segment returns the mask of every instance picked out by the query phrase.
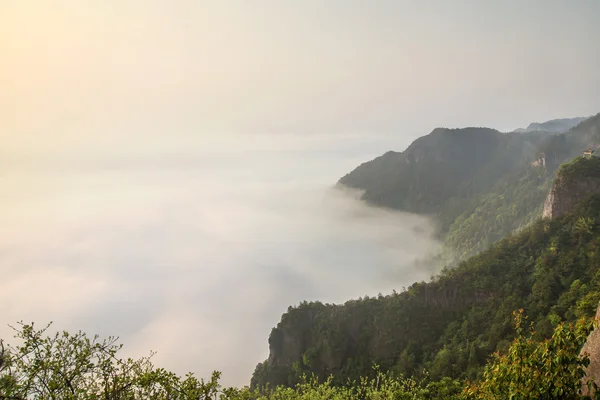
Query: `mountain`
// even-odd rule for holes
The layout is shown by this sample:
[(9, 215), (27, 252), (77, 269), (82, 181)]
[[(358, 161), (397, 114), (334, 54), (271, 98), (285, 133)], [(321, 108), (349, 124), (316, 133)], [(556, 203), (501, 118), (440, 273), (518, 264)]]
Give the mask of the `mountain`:
[(487, 128), (448, 129), (437, 128), (428, 135), (415, 140), (404, 152), (389, 152), (371, 161), (364, 163), (340, 179), (337, 184), (364, 191), (363, 199), (372, 204), (432, 216), (440, 223), (440, 236), (445, 242), (445, 262), (454, 263), (476, 254), (503, 237), (528, 225), (541, 215), (544, 201), (551, 185), (554, 174), (561, 163), (581, 154), (588, 147), (597, 148), (600, 144), (600, 114), (583, 121), (565, 133), (557, 135), (539, 132), (517, 133), (503, 133)]
[(537, 135), (504, 134), (496, 130), (485, 128), (473, 128), (455, 129), (437, 128), (427, 135), (416, 140), (403, 152), (389, 152), (371, 161), (364, 163), (339, 180), (339, 184), (365, 191), (363, 199), (376, 205), (420, 213), (437, 213), (449, 207), (455, 198), (464, 198), (490, 188), (500, 176), (516, 162), (532, 154), (543, 141), (544, 137)]
[[(322, 378), (331, 374), (338, 384), (372, 374), (372, 366), (375, 362), (382, 370), (416, 377), (426, 368), (433, 380), (448, 377), (473, 379), (480, 376), (482, 366), (492, 352), (507, 348), (514, 335), (512, 328), (512, 311), (523, 307), (533, 325), (536, 338), (550, 337), (557, 321), (572, 321), (580, 316), (593, 316), (600, 298), (600, 196), (582, 191), (577, 201), (556, 218), (540, 218), (517, 234), (504, 238), (485, 251), (451, 269), (446, 269), (429, 282), (417, 282), (403, 292), (373, 298), (367, 297), (337, 305), (305, 302), (296, 307), (290, 307), (269, 337), (270, 358), (257, 366), (251, 385), (255, 387), (278, 384), (293, 385), (303, 373), (313, 373)], [(560, 170), (555, 186), (578, 187), (582, 179), (600, 179), (600, 160), (578, 158)], [(560, 203), (562, 194), (556, 192), (554, 199)]]
[(535, 122), (530, 124), (527, 128), (520, 128), (513, 131), (517, 133), (538, 132), (558, 133), (562, 133), (566, 132), (586, 119), (588, 117), (578, 117), (574, 118), (569, 118), (555, 119), (540, 123)]
[(417, 213), (433, 215), (442, 221), (442, 231), (447, 230), (448, 226), (463, 210), (465, 201), (469, 201), (479, 194), (490, 190), (501, 177), (531, 158), (536, 150), (544, 141), (546, 135), (532, 134), (505, 134), (489, 128), (475, 128), (453, 129), (437, 128), (427, 135), (416, 140), (403, 152), (389, 152), (371, 161), (364, 163), (339, 180), (338, 184), (364, 191), (363, 199), (375, 205)]
[(600, 143), (600, 114), (584, 121), (564, 134), (546, 136), (532, 158), (528, 158), (525, 163), (517, 166), (498, 180), (490, 190), (478, 196), (470, 202), (466, 202), (462, 214), (453, 220), (444, 237), (446, 257), (447, 262), (463, 260), (485, 249), (508, 234), (519, 230), (530, 224), (542, 214), (545, 200), (557, 170), (562, 163), (582, 154), (583, 150), (589, 147), (597, 148)]
[(552, 218), (569, 213), (574, 207), (578, 203), (584, 198), (589, 195), (600, 195), (600, 176), (597, 171), (600, 171), (600, 159), (594, 156), (588, 158), (584, 157), (579, 157), (569, 163), (562, 165), (558, 172), (557, 177), (544, 204), (543, 217), (548, 218)]

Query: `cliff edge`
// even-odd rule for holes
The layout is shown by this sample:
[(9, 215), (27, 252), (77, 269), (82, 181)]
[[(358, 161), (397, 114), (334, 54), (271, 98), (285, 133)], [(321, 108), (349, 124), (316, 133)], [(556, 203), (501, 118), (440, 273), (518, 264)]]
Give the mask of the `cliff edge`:
[(581, 156), (568, 163), (562, 165), (559, 170), (556, 178), (544, 204), (543, 215), (544, 218), (555, 218), (563, 215), (572, 212), (580, 201), (589, 196), (600, 194), (600, 158), (593, 156), (585, 157)]
[[(584, 395), (590, 395), (586, 383), (591, 377), (597, 384), (600, 383), (600, 329), (594, 329), (590, 334), (580, 353), (581, 354), (587, 353), (589, 357), (590, 363), (586, 369), (586, 373), (582, 381), (582, 389)], [(595, 317), (596, 321), (600, 319), (600, 304)]]

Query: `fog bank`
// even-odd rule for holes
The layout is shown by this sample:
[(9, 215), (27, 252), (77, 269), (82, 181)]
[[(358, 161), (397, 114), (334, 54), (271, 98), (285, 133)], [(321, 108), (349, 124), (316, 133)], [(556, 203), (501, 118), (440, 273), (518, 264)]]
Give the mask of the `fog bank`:
[(413, 262), (438, 248), (431, 236), (434, 226), (422, 217), (367, 207), (357, 200), (357, 194), (332, 190), (331, 185), (342, 174), (370, 155), (360, 155), (361, 144), (349, 136), (333, 141), (291, 137), (268, 140), (263, 136), (239, 137), (199, 143), (191, 136), (175, 135), (168, 138), (126, 143), (115, 141), (101, 146), (82, 141), (66, 153), (58, 146), (30, 146), (30, 152), (4, 149), (1, 183), (5, 194), (0, 201), (0, 263), (3, 269), (0, 291), (1, 337), (7, 337), (7, 324), (20, 320), (42, 322), (55, 321), (55, 327), (121, 337), (127, 355), (141, 356), (157, 350), (156, 363), (181, 373), (192, 371), (206, 377), (214, 369), (223, 371), (225, 384), (246, 385), (255, 365), (267, 357), (269, 332), (289, 306), (308, 299), (335, 302), (397, 289), (430, 276), (431, 271), (415, 268)]

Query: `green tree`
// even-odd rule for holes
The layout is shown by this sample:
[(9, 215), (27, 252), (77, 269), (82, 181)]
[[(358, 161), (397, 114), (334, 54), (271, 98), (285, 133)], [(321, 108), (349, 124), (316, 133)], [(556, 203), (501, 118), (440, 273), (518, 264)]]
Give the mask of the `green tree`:
[(223, 390), (219, 384), (220, 373), (215, 371), (209, 381), (198, 379), (192, 374), (180, 377), (173, 373), (160, 368), (155, 368), (151, 361), (152, 354), (137, 360), (119, 358), (118, 353), (122, 346), (117, 343), (117, 338), (111, 337), (101, 340), (98, 336), (90, 337), (80, 331), (74, 334), (65, 331), (50, 335), (46, 334), (50, 324), (41, 329), (36, 329), (33, 324), (19, 323), (15, 329), (15, 338), (21, 343), (16, 346), (1, 346), (0, 363), (0, 399), (9, 399), (16, 400), (33, 398), (70, 400), (79, 399), (102, 400), (133, 399), (168, 399), (177, 400), (200, 399), (215, 399), (220, 394), (225, 398), (234, 398), (232, 390)]
[[(581, 348), (594, 326), (594, 321), (583, 318), (572, 324), (558, 323), (550, 339), (539, 341), (534, 340), (533, 324), (526, 324), (527, 318), (520, 309), (515, 315), (515, 321), (517, 336), (505, 355), (495, 354), (486, 367), (481, 383), (468, 385), (463, 392), (464, 398), (470, 400), (509, 399), (531, 400), (544, 399), (574, 399), (591, 398), (582, 395), (582, 379), (589, 361), (587, 355), (580, 355)], [(594, 398), (600, 398), (600, 394), (595, 391), (595, 385), (591, 380), (589, 384), (596, 393)]]

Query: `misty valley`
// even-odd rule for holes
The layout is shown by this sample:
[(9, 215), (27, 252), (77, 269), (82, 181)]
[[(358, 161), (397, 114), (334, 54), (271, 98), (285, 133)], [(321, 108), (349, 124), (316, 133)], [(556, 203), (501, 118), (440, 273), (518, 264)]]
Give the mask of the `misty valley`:
[[(261, 357), (261, 350), (243, 348), (246, 343), (259, 348), (267, 337), (255, 337), (263, 322), (256, 323), (258, 306), (266, 317), (277, 313), (284, 301), (290, 305), (268, 337), (269, 355), (255, 367), (250, 381), (235, 388), (222, 385), (218, 371), (208, 381), (159, 369), (160, 355), (135, 359), (116, 357), (117, 352), (128, 352), (111, 336), (91, 338), (81, 331), (54, 335), (54, 326), (19, 325), (11, 329), (21, 343), (3, 346), (1, 387), (7, 398), (24, 398), (38, 391), (54, 398), (93, 398), (91, 393), (109, 393), (116, 398), (197, 398), (202, 395), (233, 399), (252, 398), (365, 398), (503, 398), (509, 392), (534, 399), (554, 390), (561, 399), (588, 390), (593, 394), (600, 367), (579, 351), (585, 342), (593, 355), (599, 350), (587, 342), (600, 298), (600, 196), (600, 160), (591, 151), (600, 146), (600, 114), (584, 119), (565, 120), (563, 131), (523, 130), (505, 133), (485, 128), (437, 129), (418, 139), (402, 152), (388, 152), (353, 169), (328, 190), (303, 190), (285, 184), (268, 196), (272, 202), (265, 207), (259, 196), (252, 215), (238, 208), (236, 229), (226, 232), (230, 241), (234, 232), (241, 239), (221, 248), (239, 251), (245, 265), (254, 258), (256, 265), (246, 271), (221, 269), (216, 277), (231, 287), (258, 274), (265, 287), (236, 287), (239, 298), (229, 312), (246, 330), (232, 353), (231, 340), (220, 350), (213, 332), (202, 340), (235, 360)], [(152, 260), (123, 255), (118, 263), (141, 263), (139, 272), (130, 268), (116, 271), (121, 282), (129, 282), (128, 295), (153, 304), (146, 291), (177, 278), (176, 312), (200, 313), (199, 303), (221, 298), (219, 289), (206, 286), (198, 298), (197, 284), (185, 284), (195, 266), (173, 258), (172, 251), (157, 258), (157, 248), (175, 248), (178, 254), (195, 251), (197, 239), (218, 247), (219, 232), (208, 232), (186, 221), (229, 217), (237, 210), (227, 203), (232, 193), (214, 193), (176, 203), (157, 202), (148, 215), (128, 214), (129, 226), (124, 219), (92, 221), (94, 231), (78, 233), (99, 238), (99, 228), (115, 234), (111, 227), (118, 223), (122, 236), (110, 239), (130, 243), (140, 233), (139, 246), (155, 245)], [(126, 194), (111, 190), (116, 180), (108, 180), (101, 206), (135, 204), (152, 192), (154, 176), (144, 171), (147, 181), (137, 181), (138, 191)], [(125, 325), (133, 328), (143, 314), (133, 302), (120, 311)], [(169, 180), (170, 191), (161, 179), (161, 193), (194, 193), (188, 181)], [(256, 220), (278, 234), (252, 240), (244, 235)], [(206, 315), (206, 322), (226, 332), (229, 322)], [(246, 199), (265, 194), (253, 184), (245, 188)], [(150, 216), (169, 220), (157, 220), (140, 232), (136, 227)], [(206, 189), (208, 180), (199, 173), (194, 178)], [(38, 256), (52, 260), (51, 247)], [(167, 262), (177, 269), (163, 270), (159, 264)], [(140, 275), (147, 281), (136, 295)], [(84, 283), (85, 291), (104, 289)], [(269, 263), (291, 262), (285, 269)], [(327, 265), (344, 265), (344, 270), (328, 269)], [(356, 294), (369, 286), (372, 295)], [(96, 246), (114, 246), (114, 242), (97, 242)], [(73, 216), (78, 211), (71, 207), (65, 215)], [(516, 371), (526, 377), (514, 382)], [(238, 308), (241, 297), (249, 308)], [(181, 235), (194, 240), (180, 243)], [(293, 224), (285, 237), (283, 227)], [(309, 295), (315, 300), (294, 300)]]
[(598, 0), (396, 0), (208, 1), (186, 0), (19, 0), (0, 3), (0, 400), (600, 400), (600, 32)]

